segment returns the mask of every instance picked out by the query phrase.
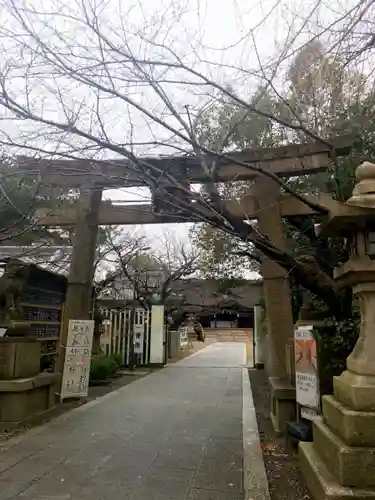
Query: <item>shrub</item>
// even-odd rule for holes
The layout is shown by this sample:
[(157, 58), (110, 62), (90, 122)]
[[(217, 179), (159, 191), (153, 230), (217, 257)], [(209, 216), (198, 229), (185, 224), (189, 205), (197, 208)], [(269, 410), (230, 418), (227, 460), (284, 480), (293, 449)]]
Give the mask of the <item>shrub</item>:
[(118, 369), (118, 365), (115, 360), (111, 357), (103, 356), (92, 359), (90, 371), (90, 381), (100, 381), (107, 380), (112, 377), (116, 373)]
[(322, 394), (333, 394), (333, 377), (341, 374), (346, 368), (346, 359), (353, 350), (358, 338), (359, 326), (359, 317), (354, 317), (339, 322), (332, 318), (327, 318), (324, 326), (314, 328), (314, 333), (317, 340), (318, 351), (319, 373)]
[(118, 369), (119, 368), (122, 366), (123, 366), (123, 358), (122, 354), (118, 353), (116, 354), (112, 354), (111, 357), (116, 364)]

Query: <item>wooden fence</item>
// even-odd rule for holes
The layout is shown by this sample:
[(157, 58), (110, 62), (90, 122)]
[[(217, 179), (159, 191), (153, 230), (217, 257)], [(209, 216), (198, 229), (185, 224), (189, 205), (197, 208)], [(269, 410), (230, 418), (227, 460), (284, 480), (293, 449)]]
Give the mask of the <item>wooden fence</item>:
[[(106, 318), (104, 321), (104, 331), (101, 337), (101, 345), (103, 352), (107, 355), (117, 354), (121, 355), (125, 365), (129, 365), (131, 324), (132, 309), (105, 309), (103, 308), (99, 310)], [(136, 365), (144, 365), (148, 364), (150, 356), (150, 337), (151, 315), (150, 311), (142, 309), (136, 309), (134, 316), (134, 353), (136, 357)]]

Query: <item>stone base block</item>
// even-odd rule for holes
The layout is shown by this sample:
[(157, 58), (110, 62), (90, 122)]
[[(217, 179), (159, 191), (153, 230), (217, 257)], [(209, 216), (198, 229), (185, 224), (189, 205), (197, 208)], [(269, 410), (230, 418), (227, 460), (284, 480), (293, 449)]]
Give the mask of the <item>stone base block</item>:
[(334, 377), (334, 393), (337, 400), (354, 410), (363, 411), (375, 412), (375, 377), (357, 375), (347, 370), (338, 377)]
[(314, 444), (316, 451), (325, 463), (328, 468), (337, 478), (341, 485), (354, 487), (375, 487), (375, 448), (365, 447), (356, 447), (348, 446), (325, 425), (322, 418), (316, 418), (313, 423)]
[(317, 453), (313, 443), (300, 443), (299, 448), (299, 455), (300, 469), (313, 500), (375, 500), (375, 489), (353, 488), (340, 485), (332, 474), (328, 470), (326, 466)]
[(13, 427), (50, 408), (55, 404), (55, 383), (61, 375), (50, 373), (43, 373), (33, 377), (24, 379), (10, 380), (0, 380), (0, 426), (4, 428)]
[(40, 370), (40, 360), (41, 344), (35, 338), (18, 338), (4, 337), (0, 339), (0, 380), (14, 379), (32, 377), (38, 374)]
[(323, 396), (323, 414), (324, 420), (328, 427), (349, 446), (364, 446), (375, 447), (375, 412), (362, 412), (353, 410), (345, 405), (336, 400), (334, 396)]
[(286, 424), (289, 421), (295, 420), (296, 416), (296, 403), (295, 388), (293, 387), (287, 382), (281, 379), (271, 377), (269, 379), (271, 394), (271, 418), (275, 432), (279, 435), (284, 435)]

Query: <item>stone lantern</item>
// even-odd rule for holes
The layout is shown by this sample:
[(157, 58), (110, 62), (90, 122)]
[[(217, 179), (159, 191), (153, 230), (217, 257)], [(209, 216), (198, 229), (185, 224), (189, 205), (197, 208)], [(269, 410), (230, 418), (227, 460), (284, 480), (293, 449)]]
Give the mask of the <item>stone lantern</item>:
[(300, 444), (300, 466), (306, 482), (314, 500), (375, 499), (375, 164), (365, 162), (355, 170), (357, 183), (353, 191), (353, 195), (345, 204), (339, 204), (320, 227), (320, 233), (328, 236), (341, 235), (346, 237), (350, 244), (351, 252), (349, 260), (335, 271), (335, 278), (339, 287), (351, 287), (359, 300), (361, 319), (359, 339), (353, 351), (347, 359), (347, 369), (339, 376), (334, 378), (334, 396), (323, 396), (323, 417), (314, 420), (314, 442)]

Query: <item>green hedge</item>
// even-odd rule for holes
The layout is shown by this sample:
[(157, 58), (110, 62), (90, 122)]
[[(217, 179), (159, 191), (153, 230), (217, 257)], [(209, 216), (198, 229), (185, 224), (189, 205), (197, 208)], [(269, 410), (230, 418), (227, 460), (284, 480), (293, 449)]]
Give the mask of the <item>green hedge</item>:
[(346, 359), (353, 350), (358, 338), (360, 318), (358, 314), (353, 317), (339, 322), (332, 318), (327, 318), (324, 326), (315, 327), (313, 332), (317, 340), (319, 369), (319, 373), (321, 389), (321, 394), (333, 394), (333, 377), (341, 374), (346, 368)]
[(114, 354), (109, 357), (114, 360), (119, 369), (122, 365), (123, 367), (123, 358), (122, 354), (117, 353), (119, 354)]
[(114, 357), (110, 356), (101, 356), (92, 359), (91, 363), (90, 374), (90, 381), (102, 381), (107, 380), (114, 376), (118, 370), (120, 366)]

